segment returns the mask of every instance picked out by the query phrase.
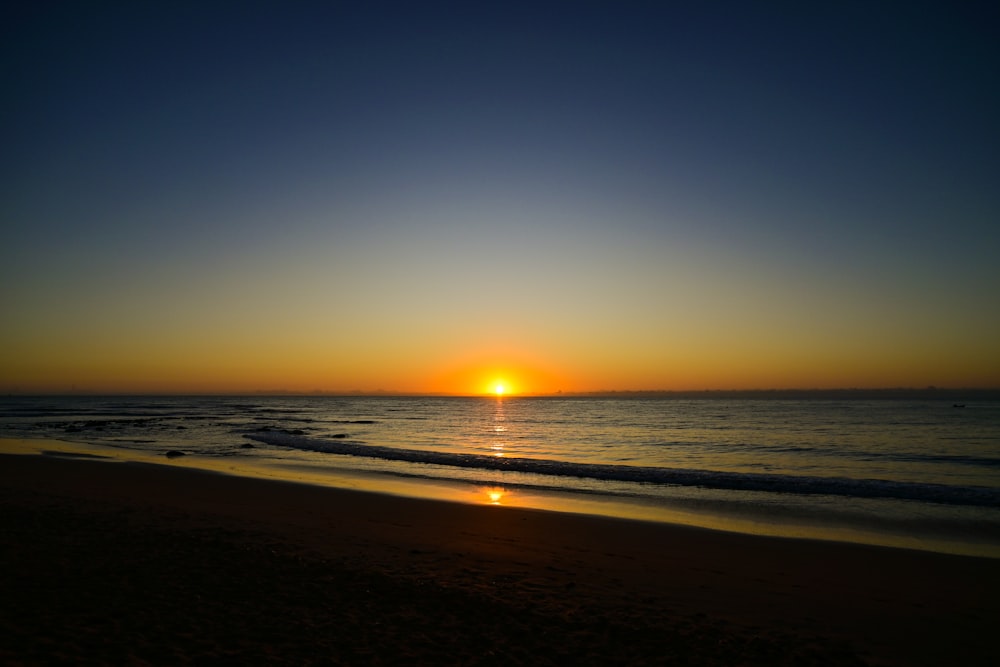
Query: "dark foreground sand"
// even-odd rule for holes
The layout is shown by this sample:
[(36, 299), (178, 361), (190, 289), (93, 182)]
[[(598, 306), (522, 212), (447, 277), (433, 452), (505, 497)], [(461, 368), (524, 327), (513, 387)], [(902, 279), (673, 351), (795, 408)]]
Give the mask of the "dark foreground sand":
[(0, 456), (0, 662), (8, 664), (361, 664), (488, 665), (639, 664), (708, 665), (910, 664), (947, 665), (1000, 664), (1000, 561), (839, 544), (750, 537), (664, 525), (485, 506), (469, 506), (223, 476), (164, 467), (35, 456)]

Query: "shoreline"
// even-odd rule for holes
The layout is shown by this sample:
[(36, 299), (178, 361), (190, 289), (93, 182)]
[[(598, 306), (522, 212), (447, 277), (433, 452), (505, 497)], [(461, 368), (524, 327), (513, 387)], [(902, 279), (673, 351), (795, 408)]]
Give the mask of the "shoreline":
[[(517, 508), (455, 503), (233, 476), (162, 465), (4, 454), (0, 458), (0, 491), (3, 495), (6, 572), (18, 585), (30, 584), (18, 612), (3, 620), (5, 633), (18, 637), (24, 653), (0, 654), (5, 661), (43, 662), (74, 647), (81, 623), (58, 592), (40, 596), (60, 568), (75, 582), (84, 571), (95, 590), (116, 599), (128, 592), (93, 573), (101, 561), (114, 570), (157, 579), (140, 599), (155, 601), (143, 613), (157, 619), (198, 613), (154, 600), (184, 585), (183, 577), (160, 580), (140, 565), (156, 555), (143, 542), (181, 545), (171, 561), (207, 576), (192, 594), (216, 600), (227, 596), (213, 590), (215, 576), (235, 577), (226, 590), (238, 600), (260, 586), (276, 585), (274, 566), (227, 569), (205, 565), (206, 553), (256, 554), (250, 561), (277, 559), (286, 575), (291, 564), (306, 570), (278, 587), (286, 599), (273, 618), (293, 616), (324, 571), (386, 586), (385, 596), (362, 596), (373, 610), (351, 612), (361, 594), (334, 585), (321, 587), (320, 610), (353, 632), (322, 651), (345, 651), (366, 636), (365, 650), (427, 664), (440, 660), (479, 665), (486, 654), (472, 644), (413, 645), (396, 615), (421, 624), (423, 635), (457, 636), (470, 631), (467, 604), (509, 625), (492, 629), (494, 657), (516, 645), (535, 642), (528, 654), (566, 656), (651, 663), (671, 649), (681, 664), (726, 664), (736, 655), (749, 664), (770, 664), (777, 655), (797, 656), (815, 664), (989, 664), (1000, 657), (991, 640), (995, 619), (1000, 617), (1000, 561), (853, 544), (754, 536), (658, 523)], [(91, 612), (86, 622), (100, 627), (99, 649), (76, 646), (91, 653), (127, 648), (142, 661), (152, 640), (107, 627)], [(226, 640), (227, 651), (260, 650), (258, 639), (239, 634)], [(618, 640), (599, 636), (599, 626), (632, 637), (627, 661)], [(551, 632), (574, 632), (574, 645), (553, 649)], [(344, 593), (346, 610), (331, 612), (321, 601)], [(548, 631), (530, 640), (523, 637), (524, 621)], [(213, 659), (197, 641), (184, 655)], [(311, 649), (284, 646), (301, 663)], [(405, 601), (418, 592), (429, 606), (424, 610)], [(370, 612), (394, 629), (365, 620)], [(264, 662), (282, 663), (281, 651)], [(75, 537), (72, 526), (91, 526)], [(34, 628), (24, 618), (44, 620)], [(206, 628), (216, 615), (206, 612)]]
[(806, 502), (795, 507), (786, 500), (782, 506), (762, 510), (769, 499), (747, 496), (734, 500), (710, 491), (686, 488), (674, 491), (670, 498), (625, 496), (581, 493), (566, 489), (544, 488), (505, 483), (501, 478), (492, 482), (482, 482), (412, 477), (391, 472), (355, 468), (352, 461), (343, 465), (261, 460), (253, 457), (208, 457), (190, 453), (177, 457), (163, 456), (169, 450), (145, 451), (102, 444), (53, 439), (0, 438), (0, 453), (78, 458), (157, 465), (263, 480), (313, 485), (327, 488), (354, 490), (418, 500), (427, 499), (480, 506), (490, 505), (658, 523), (746, 535), (919, 550), (927, 552), (1000, 559), (1000, 533), (996, 524), (928, 523), (920, 527), (895, 520), (885, 514), (886, 508), (864, 508), (838, 513), (827, 510), (819, 513)]

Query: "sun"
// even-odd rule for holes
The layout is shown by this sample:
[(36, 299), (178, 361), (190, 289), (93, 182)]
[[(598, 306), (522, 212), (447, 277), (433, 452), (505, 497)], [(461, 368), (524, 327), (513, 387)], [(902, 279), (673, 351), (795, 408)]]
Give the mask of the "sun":
[(506, 391), (505, 385), (501, 382), (497, 382), (494, 386), (493, 389), (494, 394), (499, 397), (504, 395)]

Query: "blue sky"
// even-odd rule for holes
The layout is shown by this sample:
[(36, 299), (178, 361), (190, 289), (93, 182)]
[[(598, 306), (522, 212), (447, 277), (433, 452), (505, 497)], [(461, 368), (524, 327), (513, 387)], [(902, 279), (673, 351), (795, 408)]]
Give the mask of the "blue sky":
[(4, 28), (4, 80), (13, 102), (5, 109), (0, 270), (5, 317), (3, 372), (11, 388), (245, 389), (250, 387), (448, 389), (440, 368), (509, 367), (527, 389), (1000, 384), (998, 160), (998, 53), (995, 10), (973, 3), (845, 4), (818, 8), (797, 3), (454, 3), (258, 3), (31, 6), (14, 10)]

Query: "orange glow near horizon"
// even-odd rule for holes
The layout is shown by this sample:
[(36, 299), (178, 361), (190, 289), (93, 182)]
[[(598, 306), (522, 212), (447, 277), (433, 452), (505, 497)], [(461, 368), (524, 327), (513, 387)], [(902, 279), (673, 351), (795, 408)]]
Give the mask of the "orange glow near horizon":
[(200, 340), (174, 340), (167, 329), (144, 337), (80, 332), (69, 328), (52, 329), (49, 337), (8, 345), (0, 362), (0, 390), (10, 393), (371, 393), (432, 394), (502, 398), (576, 392), (629, 391), (875, 388), (905, 387), (997, 388), (1000, 369), (994, 351), (984, 346), (957, 347), (951, 356), (930, 357), (920, 365), (913, 364), (922, 348), (897, 344), (892, 350), (862, 347), (852, 356), (831, 343), (814, 352), (810, 346), (777, 339), (761, 343), (747, 338), (737, 346), (718, 339), (670, 346), (663, 343), (619, 347), (589, 345), (568, 337), (561, 346), (549, 340), (502, 341), (490, 340), (468, 343), (452, 337), (438, 347), (424, 340), (418, 348), (401, 338), (371, 343), (370, 347), (318, 337), (278, 346), (270, 339), (229, 337), (210, 327)]

